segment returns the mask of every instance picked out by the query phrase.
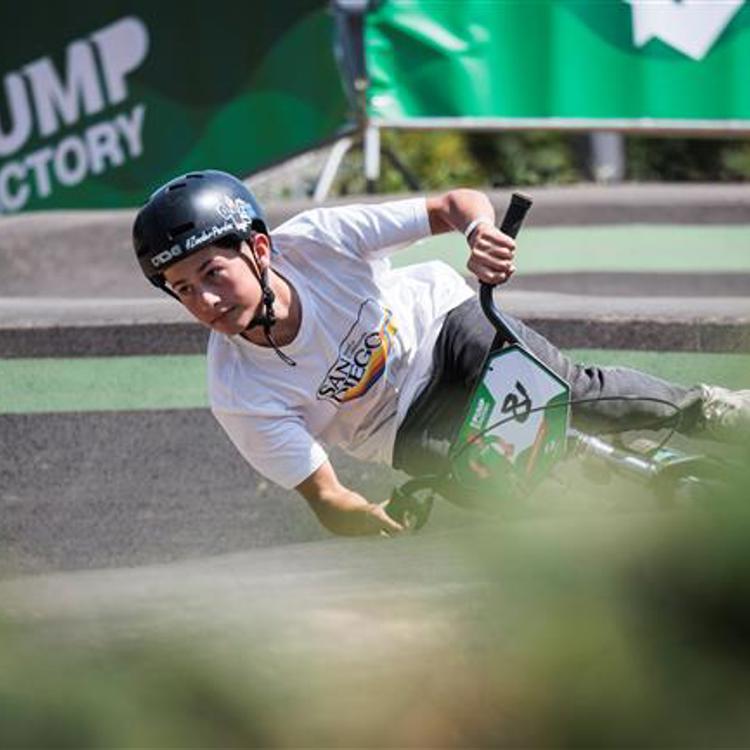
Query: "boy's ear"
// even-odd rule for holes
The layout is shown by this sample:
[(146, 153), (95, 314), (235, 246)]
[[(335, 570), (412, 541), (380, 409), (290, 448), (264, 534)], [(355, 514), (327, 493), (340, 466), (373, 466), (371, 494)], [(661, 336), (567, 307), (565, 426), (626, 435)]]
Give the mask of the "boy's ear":
[(271, 250), (271, 244), (268, 236), (262, 233), (258, 232), (246, 241), (250, 250), (254, 250), (255, 255), (262, 269), (263, 268), (270, 268)]

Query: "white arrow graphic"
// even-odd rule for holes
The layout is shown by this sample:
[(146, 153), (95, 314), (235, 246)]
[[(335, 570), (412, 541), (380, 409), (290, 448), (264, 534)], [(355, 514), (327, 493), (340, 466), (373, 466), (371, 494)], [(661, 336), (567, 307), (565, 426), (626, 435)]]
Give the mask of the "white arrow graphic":
[(632, 6), (633, 34), (635, 46), (641, 47), (655, 37), (695, 60), (700, 60), (706, 55), (746, 0), (651, 0), (623, 0)]

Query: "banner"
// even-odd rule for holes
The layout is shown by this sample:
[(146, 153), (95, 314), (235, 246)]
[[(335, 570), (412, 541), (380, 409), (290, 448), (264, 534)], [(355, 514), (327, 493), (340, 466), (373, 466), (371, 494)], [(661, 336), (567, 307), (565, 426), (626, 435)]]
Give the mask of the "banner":
[(440, 126), (633, 128), (750, 131), (750, 3), (743, 0), (488, 0), (383, 0), (366, 18), (365, 44), (369, 78), (368, 112), (375, 124)]
[(174, 175), (196, 169), (219, 168), (243, 176), (334, 137), (347, 121), (347, 103), (333, 55), (333, 26), (326, 0), (286, 0), (282, 3), (185, 0), (113, 0), (64, 0), (54, 3), (31, 0), (25, 3), (2, 3), (0, 15), (0, 211), (8, 213), (29, 209), (138, 206), (150, 191)]

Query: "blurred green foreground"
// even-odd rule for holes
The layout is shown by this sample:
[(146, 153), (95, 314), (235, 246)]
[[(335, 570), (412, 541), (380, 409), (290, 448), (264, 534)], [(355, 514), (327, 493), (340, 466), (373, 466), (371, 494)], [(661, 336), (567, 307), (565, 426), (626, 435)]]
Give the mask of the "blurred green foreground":
[(0, 747), (532, 747), (734, 747), (750, 745), (750, 516), (748, 471), (709, 508), (659, 511), (632, 495), (626, 507), (609, 505), (606, 488), (573, 509), (554, 505), (560, 498), (546, 497), (548, 513), (489, 521), (462, 516), (458, 525), (391, 540), (337, 540), (175, 566), (65, 574), (0, 582), (4, 625), (0, 629)]

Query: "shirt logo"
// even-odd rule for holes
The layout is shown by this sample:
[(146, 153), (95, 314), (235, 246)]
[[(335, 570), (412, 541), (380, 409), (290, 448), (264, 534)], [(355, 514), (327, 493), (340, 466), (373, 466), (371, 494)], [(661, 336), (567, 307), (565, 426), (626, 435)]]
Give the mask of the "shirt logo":
[(398, 330), (392, 321), (392, 311), (381, 307), (374, 299), (367, 299), (359, 309), (357, 319), (340, 344), (336, 361), (328, 371), (317, 391), (317, 398), (337, 404), (345, 403), (360, 397), (367, 393), (386, 371), (388, 356), (392, 346), (392, 338)]

